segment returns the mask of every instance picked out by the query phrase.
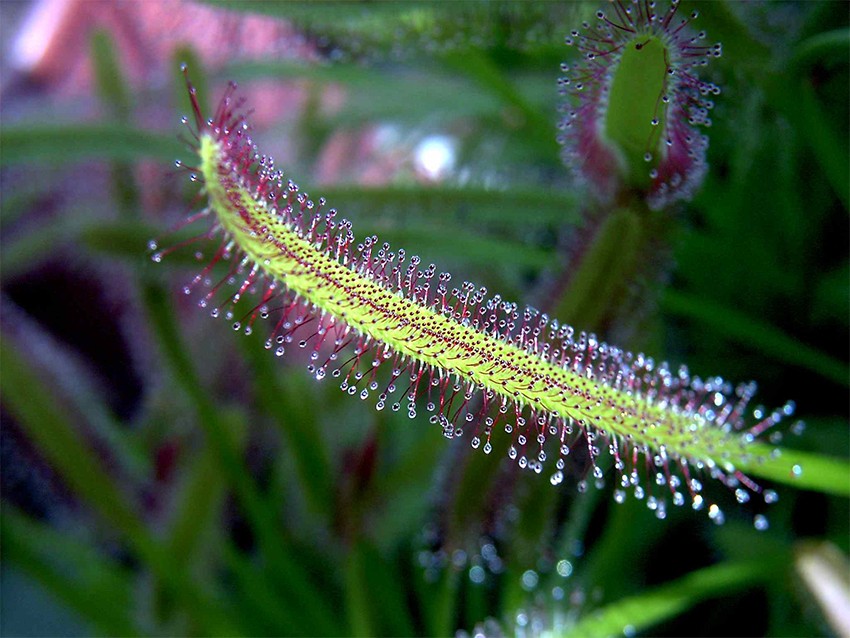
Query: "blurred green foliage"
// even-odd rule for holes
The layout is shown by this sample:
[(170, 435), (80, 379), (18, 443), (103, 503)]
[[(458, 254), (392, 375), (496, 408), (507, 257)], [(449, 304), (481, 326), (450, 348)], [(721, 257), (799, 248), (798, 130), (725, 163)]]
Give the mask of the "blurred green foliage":
[[(633, 498), (615, 505), (606, 489), (584, 493), (518, 472), (499, 455), (469, 454), (467, 441), (445, 442), (428, 423), (380, 411), (309, 379), (297, 361), (276, 362), (256, 336), (239, 338), (186, 303), (179, 291), (196, 269), (191, 248), (152, 265), (145, 245), (191, 205), (190, 186), (145, 169), (187, 156), (171, 126), (154, 130), (138, 117), (147, 104), (169, 96), (134, 92), (124, 78), (109, 33), (95, 33), (91, 49), (101, 114), (97, 121), (69, 121), (56, 105), (54, 117), (2, 123), (2, 341), (0, 356), (4, 449), (2, 533), (4, 570), (21, 570), (73, 613), (83, 630), (104, 634), (447, 635), (493, 618), (485, 628), (526, 635), (547, 627), (568, 635), (818, 634), (832, 632), (793, 572), (792, 554), (802, 538), (818, 537), (848, 552), (848, 278), (848, 31), (846, 6), (838, 2), (749, 5), (718, 1), (703, 7), (699, 25), (724, 44), (724, 56), (707, 72), (724, 87), (712, 119), (709, 177), (696, 199), (666, 219), (674, 266), (664, 281), (641, 282), (650, 317), (623, 345), (734, 380), (758, 378), (765, 405), (793, 398), (809, 428), (784, 442), (810, 459), (796, 487), (781, 486), (768, 532), (754, 533), (747, 508), (726, 507), (728, 523), (717, 528), (703, 514), (676, 509), (662, 522)], [(207, 75), (189, 47), (179, 50), (198, 86), (221, 86), (221, 81), (299, 83), (317, 95), (329, 86), (345, 91), (344, 105), (333, 114), (312, 108), (284, 126), (295, 147), (286, 173), (354, 220), (357, 236), (374, 233), (509, 298), (527, 300), (568, 261), (584, 223), (585, 205), (560, 163), (555, 139), (556, 84), (564, 34), (595, 10), (593, 3), (214, 3), (236, 11), (259, 11), (289, 20), (329, 58), (327, 63), (234, 60), (226, 68)], [(318, 150), (334, 133), (391, 124), (410, 145), (434, 133), (450, 134), (458, 141), (459, 179), (423, 186), (406, 173), (387, 186), (313, 185)], [(8, 623), (16, 592), (4, 588), (3, 633), (27, 631)], [(666, 252), (641, 251), (638, 261), (668, 266)], [(179, 79), (173, 117), (188, 109)], [(214, 104), (218, 93), (200, 89), (200, 100)], [(587, 304), (574, 316), (595, 323)]]

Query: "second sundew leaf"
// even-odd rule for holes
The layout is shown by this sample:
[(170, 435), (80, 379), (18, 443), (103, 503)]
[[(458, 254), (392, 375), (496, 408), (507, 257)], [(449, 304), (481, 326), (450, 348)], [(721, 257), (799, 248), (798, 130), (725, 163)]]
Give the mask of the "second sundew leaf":
[[(210, 264), (184, 290), (190, 295), (201, 283), (209, 288), (198, 305), (233, 322), (234, 329), (251, 332), (265, 319), (271, 328), (265, 347), (280, 356), (295, 343), (308, 354), (308, 369), (317, 379), (336, 378), (345, 392), (365, 398), (377, 394), (377, 409), (406, 410), (412, 419), (422, 403), (446, 437), (469, 436), (473, 447), (493, 451), (491, 439), (500, 428), (509, 436), (508, 454), (522, 467), (541, 473), (548, 455), (557, 456), (551, 483), (560, 484), (572, 449), (583, 447), (594, 479), (604, 478), (599, 456), (607, 449), (613, 458), (616, 498), (622, 499), (629, 488), (662, 518), (670, 501), (700, 509), (705, 505), (699, 475), (709, 475), (742, 493), (762, 491), (738, 466), (758, 467), (758, 457), (771, 455), (770, 446), (752, 446), (759, 436), (793, 411), (793, 404), (751, 419), (746, 410), (756, 385), (743, 383), (736, 388), (719, 378), (699, 379), (642, 354), (634, 355), (599, 341), (593, 334), (578, 333), (531, 308), (523, 309), (468, 282), (452, 289), (451, 276), (378, 242), (374, 235), (357, 244), (348, 221), (336, 221), (335, 210), (324, 211), (324, 199), (316, 204), (291, 181), (285, 182), (270, 158), (258, 155), (243, 117), (236, 112), (232, 86), (209, 121), (195, 104), (198, 169), (209, 202), (204, 210), (223, 239)], [(219, 283), (212, 283), (213, 266), (230, 261), (230, 272)], [(716, 505), (708, 507), (710, 517), (719, 522), (724, 516)], [(154, 262), (167, 254), (152, 244)], [(229, 280), (237, 292), (222, 293)]]
[(634, 180), (639, 180), (640, 186), (647, 186), (650, 180), (648, 172), (644, 167), (644, 154), (649, 153), (654, 156), (660, 141), (660, 132), (664, 129), (666, 116), (662, 104), (668, 70), (666, 45), (657, 37), (651, 36), (630, 42), (623, 50), (620, 61), (612, 81), (605, 121), (605, 134), (620, 150)]

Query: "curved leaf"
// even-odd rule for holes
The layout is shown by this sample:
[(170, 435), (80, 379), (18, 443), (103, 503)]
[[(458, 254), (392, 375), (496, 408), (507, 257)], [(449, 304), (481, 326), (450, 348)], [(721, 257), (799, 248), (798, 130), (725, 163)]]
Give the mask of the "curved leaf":
[(696, 571), (678, 580), (635, 596), (625, 598), (588, 615), (564, 634), (573, 637), (591, 637), (631, 635), (675, 616), (703, 600), (709, 598), (727, 595), (731, 592), (765, 580), (777, 571), (784, 561), (777, 560), (772, 562), (758, 561), (722, 564)]

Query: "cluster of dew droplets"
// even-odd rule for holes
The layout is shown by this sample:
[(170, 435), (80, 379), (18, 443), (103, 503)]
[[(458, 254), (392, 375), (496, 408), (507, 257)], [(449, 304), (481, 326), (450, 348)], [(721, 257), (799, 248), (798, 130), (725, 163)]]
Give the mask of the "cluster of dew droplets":
[(493, 540), (486, 536), (482, 536), (475, 547), (470, 549), (457, 548), (450, 551), (439, 545), (438, 535), (434, 526), (429, 526), (423, 530), (423, 540), (424, 544), (435, 549), (423, 549), (418, 552), (417, 559), (419, 565), (427, 582), (438, 582), (446, 569), (458, 572), (465, 572), (466, 576), (473, 585), (482, 585), (490, 578), (502, 574), (504, 570), (504, 562)]
[(711, 96), (721, 93), (718, 85), (698, 79), (697, 71), (721, 55), (721, 44), (705, 45), (706, 33), (702, 31), (693, 35), (687, 27), (699, 14), (695, 10), (689, 17), (676, 19), (678, 0), (672, 0), (666, 13), (656, 13), (656, 3), (645, 0), (616, 1), (611, 4), (612, 11), (597, 11), (595, 29), (587, 21), (565, 38), (565, 43), (581, 52), (581, 59), (574, 65), (562, 64), (561, 69), (564, 74), (558, 81), (560, 94), (570, 98), (560, 107), (564, 115), (559, 124), (559, 141), (564, 147), (564, 159), (580, 178), (591, 181), (609, 197), (616, 181), (609, 174), (617, 164), (599, 135), (606, 112), (610, 89), (620, 56), (625, 46), (637, 38), (651, 35), (659, 38), (665, 47), (668, 79), (650, 123), (654, 127), (665, 121), (662, 149), (648, 148), (654, 136), (649, 138), (644, 156), (652, 184), (646, 200), (652, 208), (660, 209), (676, 199), (688, 199), (703, 179), (707, 167), (705, 159), (709, 139), (694, 127), (711, 127), (710, 112), (714, 105)]
[[(527, 599), (524, 605), (514, 611), (510, 617), (500, 619), (488, 618), (476, 624), (470, 633), (463, 631), (458, 632), (458, 636), (491, 637), (499, 637), (508, 635), (532, 637), (566, 633), (583, 614), (588, 602), (598, 601), (598, 595), (588, 595), (583, 586), (572, 582), (573, 565), (570, 560), (562, 559), (556, 562), (554, 571), (551, 567), (541, 570), (527, 569), (519, 576), (521, 589), (527, 593)], [(595, 594), (602, 594), (598, 589)]]

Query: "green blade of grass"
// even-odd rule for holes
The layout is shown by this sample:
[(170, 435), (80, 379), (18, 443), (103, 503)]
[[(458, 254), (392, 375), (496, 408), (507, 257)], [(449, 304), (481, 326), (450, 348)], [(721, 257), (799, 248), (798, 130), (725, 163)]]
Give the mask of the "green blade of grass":
[(61, 165), (85, 159), (105, 159), (129, 161), (147, 157), (168, 161), (187, 156), (187, 152), (174, 136), (158, 134), (124, 125), (106, 124), (78, 124), (40, 125), (5, 127), (0, 131), (0, 146), (4, 150), (0, 156), (0, 167), (16, 164), (52, 164)]
[[(178, 504), (174, 508), (175, 515), (172, 521), (168, 540), (172, 552), (182, 564), (189, 565), (200, 552), (204, 534), (210, 528), (216, 528), (226, 496), (226, 482), (221, 474), (217, 455), (210, 445), (206, 445), (191, 461), (191, 465), (186, 469), (186, 476), (179, 494)], [(242, 414), (223, 414), (227, 432), (234, 441), (232, 445), (238, 450), (244, 445), (245, 434), (244, 429), (245, 418)]]
[(781, 453), (775, 457), (771, 454), (776, 449), (765, 444), (755, 443), (747, 447), (747, 458), (733, 460), (736, 468), (754, 476), (768, 479), (801, 489), (807, 489), (842, 496), (850, 496), (850, 463), (845, 459), (780, 447)]
[(289, 596), (298, 603), (301, 613), (310, 619), (310, 624), (318, 633), (335, 634), (340, 631), (326, 602), (328, 597), (316, 589), (309, 571), (294, 558), (285, 553), (280, 545), (278, 530), (274, 521), (274, 512), (266, 508), (253, 479), (236, 453), (217, 408), (201, 384), (194, 366), (179, 334), (173, 312), (162, 286), (147, 281), (143, 286), (143, 296), (151, 324), (164, 358), (175, 380), (193, 403), (201, 425), (218, 457), (221, 468), (235, 492), (240, 504), (254, 531), (262, 551), (269, 561), (271, 568), (279, 576), (276, 580)]
[[(95, 84), (100, 102), (108, 112), (112, 120), (123, 125), (130, 124), (132, 117), (132, 107), (131, 90), (124, 77), (111, 36), (107, 31), (98, 30), (91, 36), (90, 49), (92, 62), (95, 72)], [(113, 196), (113, 201), (123, 217), (131, 217), (137, 214), (138, 209), (139, 195), (131, 164), (126, 161), (115, 160), (110, 168)]]
[(421, 224), (406, 224), (402, 227), (390, 228), (386, 227), (378, 228), (374, 223), (373, 228), (380, 237), (395, 246), (408, 246), (415, 245), (420, 255), (428, 255), (430, 259), (445, 261), (462, 257), (465, 263), (486, 266), (492, 265), (499, 255), (510, 255), (512, 264), (517, 267), (525, 267), (539, 270), (551, 265), (556, 258), (554, 250), (526, 245), (514, 240), (506, 240), (487, 237), (469, 230), (455, 228), (450, 230), (443, 228)]
[(275, 586), (270, 583), (266, 574), (254, 563), (228, 543), (224, 549), (224, 562), (233, 578), (236, 589), (235, 597), (245, 616), (250, 618), (251, 633), (258, 635), (306, 635), (319, 633), (316, 628), (306, 620), (298, 604), (293, 604), (291, 600), (275, 595)]
[(124, 568), (110, 561), (92, 547), (58, 532), (27, 517), (5, 502), (0, 527), (3, 543), (4, 558), (20, 567), (60, 600), (104, 633), (114, 635), (136, 635), (140, 633), (129, 612), (134, 585), (132, 574)]
[(804, 344), (773, 327), (734, 310), (695, 296), (667, 289), (662, 298), (662, 305), (665, 311), (679, 316), (686, 317), (707, 326), (728, 338), (749, 348), (754, 348), (775, 359), (787, 364), (797, 365), (816, 373), (842, 386), (850, 385), (850, 368), (847, 364)]
[(114, 43), (108, 31), (99, 28), (92, 34), (90, 42), (90, 54), (94, 69), (95, 83), (101, 101), (108, 109), (112, 118), (117, 121), (124, 122), (129, 120), (131, 112), (131, 104), (130, 91), (121, 71)]
[(666, 585), (615, 602), (587, 615), (574, 626), (565, 630), (563, 634), (575, 638), (586, 637), (620, 636), (642, 631), (675, 616), (705, 599), (728, 595), (733, 592), (767, 580), (782, 569), (787, 557), (780, 560), (727, 563), (701, 569)]
[(234, 628), (205, 597), (203, 592), (191, 584), (184, 573), (176, 569), (173, 562), (137, 516), (126, 495), (119, 490), (99, 459), (68, 420), (52, 394), (13, 346), (5, 338), (0, 343), (0, 393), (3, 403), (46, 458), (67, 483), (70, 488), (93, 508), (101, 518), (122, 534), (137, 554), (150, 569), (168, 587), (172, 594), (184, 602), (198, 625), (214, 633), (232, 633)]
[(398, 216), (400, 210), (417, 218), (436, 219), (442, 221), (460, 221), (523, 227), (532, 224), (576, 224), (580, 219), (578, 210), (579, 198), (571, 192), (519, 186), (504, 190), (469, 187), (440, 186), (436, 187), (404, 186), (371, 187), (330, 185), (321, 187), (321, 193), (331, 205), (345, 205), (344, 212), (349, 216), (351, 210), (362, 210), (371, 216), (385, 214)]
[(801, 67), (829, 56), (834, 56), (838, 59), (846, 62), (848, 53), (850, 49), (850, 28), (840, 28), (834, 30), (817, 34), (799, 43), (795, 49), (792, 58), (792, 64)]
[(801, 126), (806, 132), (805, 139), (811, 147), (825, 176), (834, 190), (841, 200), (846, 210), (850, 210), (850, 159), (846, 140), (833, 125), (821, 107), (810, 80), (801, 80), (796, 98), (797, 107), (800, 111)]
[(287, 383), (282, 383), (276, 370), (273, 359), (263, 347), (259, 338), (244, 339), (243, 354), (251, 364), (257, 403), (267, 412), (274, 417), (293, 454), (300, 485), (310, 508), (328, 522), (332, 521), (333, 513), (330, 509), (334, 501), (331, 463), (325, 442), (321, 439), (315, 412), (305, 397), (310, 397), (313, 388), (307, 386), (311, 381), (304, 375), (291, 375)]
[[(13, 238), (9, 238), (0, 253), (0, 271), (4, 280), (9, 280), (26, 271), (42, 260), (55, 254), (57, 248), (67, 244), (81, 245), (97, 254), (125, 261), (140, 268), (149, 262), (147, 243), (162, 233), (162, 229), (143, 222), (125, 218), (116, 221), (105, 220), (89, 213), (92, 211), (73, 208), (53, 223), (34, 228), (29, 232)], [(179, 250), (164, 260), (160, 267), (197, 269), (198, 262), (190, 250)], [(169, 245), (174, 245), (192, 238), (197, 232), (188, 228), (168, 236)]]
[(369, 591), (365, 572), (367, 567), (362, 542), (355, 541), (349, 549), (344, 562), (344, 567), (346, 599), (346, 608), (350, 631), (352, 636), (366, 637), (376, 635), (370, 602), (368, 597)]

